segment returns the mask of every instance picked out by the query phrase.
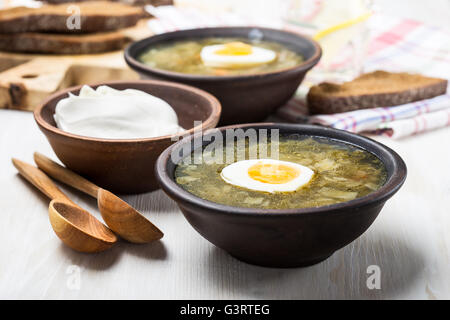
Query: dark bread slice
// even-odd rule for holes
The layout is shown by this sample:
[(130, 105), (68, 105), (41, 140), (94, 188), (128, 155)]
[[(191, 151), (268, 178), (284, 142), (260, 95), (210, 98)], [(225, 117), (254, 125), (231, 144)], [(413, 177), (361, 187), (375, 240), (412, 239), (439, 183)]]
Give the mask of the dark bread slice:
[(122, 49), (129, 40), (122, 32), (108, 32), (106, 33), (101, 33), (81, 35), (52, 34), (46, 33), (31, 33), (9, 34), (0, 34), (0, 50), (12, 52), (39, 53), (64, 54), (81, 54), (98, 53)]
[[(39, 8), (17, 7), (8, 9), (0, 10), (0, 33), (42, 32), (67, 33), (85, 33), (110, 31), (133, 26), (142, 18), (147, 15), (142, 8), (114, 2), (100, 1), (89, 1), (91, 2), (72, 3), (68, 3), (53, 5), (46, 5)], [(80, 16), (80, 29), (70, 29), (67, 24), (68, 21), (72, 23), (76, 20), (72, 16), (75, 12), (71, 6), (75, 6), (79, 8)]]
[(345, 112), (362, 109), (379, 107), (394, 106), (431, 98), (445, 93), (447, 89), (447, 80), (443, 79), (427, 77), (418, 74), (400, 73), (393, 73), (382, 71), (376, 71), (374, 72), (365, 74), (357, 78), (352, 81), (341, 84), (336, 84), (324, 82), (316, 86), (311, 87), (307, 96), (308, 107), (311, 114), (328, 114)]

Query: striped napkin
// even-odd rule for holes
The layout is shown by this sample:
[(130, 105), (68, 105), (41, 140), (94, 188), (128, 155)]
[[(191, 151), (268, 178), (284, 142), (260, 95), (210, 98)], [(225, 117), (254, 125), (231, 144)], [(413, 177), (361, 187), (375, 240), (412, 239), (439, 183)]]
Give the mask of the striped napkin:
[[(428, 25), (409, 19), (402, 19), (375, 13), (368, 22), (371, 37), (364, 65), (364, 72), (383, 70), (394, 72), (404, 72), (421, 73), (428, 76), (448, 79), (450, 75), (450, 34), (448, 30)], [(400, 138), (443, 127), (450, 126), (450, 95), (446, 94), (435, 98), (393, 107), (377, 108), (330, 115), (319, 115), (309, 116), (305, 98), (310, 85), (331, 80), (310, 74), (296, 93), (295, 97), (277, 111), (276, 116), (286, 121), (295, 122), (314, 123), (324, 125), (357, 133), (364, 132), (383, 135), (394, 138)], [(149, 21), (149, 27), (155, 34), (183, 29), (217, 26), (233, 26), (242, 25), (270, 27), (303, 33), (311, 33), (311, 29), (307, 29), (281, 21), (265, 19), (261, 21), (255, 17), (243, 17), (231, 12), (211, 13), (206, 14), (196, 8), (167, 6), (157, 7), (147, 6), (147, 10), (156, 18)], [(336, 64), (343, 64), (353, 57), (345, 51), (338, 55)]]

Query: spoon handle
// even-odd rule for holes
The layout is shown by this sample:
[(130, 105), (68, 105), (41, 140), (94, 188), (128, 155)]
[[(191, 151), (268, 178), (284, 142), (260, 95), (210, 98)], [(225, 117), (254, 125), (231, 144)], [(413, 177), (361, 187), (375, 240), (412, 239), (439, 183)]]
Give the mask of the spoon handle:
[(62, 166), (40, 153), (34, 152), (34, 158), (35, 162), (39, 168), (53, 178), (92, 196), (92, 197), (97, 198), (99, 187), (82, 177), (70, 170)]
[(17, 169), (22, 176), (31, 183), (48, 197), (48, 198), (70, 204), (75, 205), (52, 181), (46, 174), (37, 168), (29, 164), (14, 158), (12, 160), (13, 164)]

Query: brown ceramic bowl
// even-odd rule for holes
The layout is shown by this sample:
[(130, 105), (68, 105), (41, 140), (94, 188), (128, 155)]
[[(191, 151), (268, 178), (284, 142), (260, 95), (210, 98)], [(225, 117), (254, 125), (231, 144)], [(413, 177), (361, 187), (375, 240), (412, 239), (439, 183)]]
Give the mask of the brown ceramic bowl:
[[(405, 181), (407, 169), (405, 164), (398, 154), (384, 145), (370, 139), (343, 131), (318, 126), (262, 123), (263, 124), (251, 124), (214, 129), (223, 131), (228, 128), (280, 129), (280, 134), (296, 134), (329, 138), (359, 147), (375, 155), (384, 163), (388, 175), (386, 183), (378, 190), (366, 196), (347, 202), (326, 206), (301, 209), (288, 209), (284, 210), (232, 207), (204, 200), (186, 191), (175, 182), (174, 173), (177, 163), (173, 162), (171, 154), (179, 155), (182, 150), (189, 154), (194, 150), (192, 137), (180, 141), (162, 153), (157, 162), (157, 178), (162, 188), (171, 198), (175, 200), (188, 221), (203, 237), (240, 260), (253, 264), (272, 267), (298, 267), (311, 265), (322, 261), (357, 238), (369, 228), (388, 199), (396, 193)], [(202, 142), (204, 146), (211, 142)]]
[[(161, 152), (173, 143), (171, 139), (175, 136), (163, 136), (154, 138), (121, 140), (94, 138), (77, 135), (65, 132), (57, 128), (53, 117), (56, 105), (59, 100), (67, 97), (69, 92), (77, 94), (82, 86), (77, 86), (59, 92), (46, 99), (34, 112), (35, 119), (40, 129), (46, 136), (58, 158), (70, 169), (87, 178), (101, 187), (119, 193), (127, 194), (147, 192), (158, 188), (154, 175), (154, 165)], [(168, 102), (178, 115), (179, 123), (184, 129), (189, 129), (186, 133), (191, 134), (194, 130), (193, 125), (196, 120), (203, 120), (203, 128), (211, 128), (215, 127), (220, 117), (221, 107), (217, 99), (204, 91), (184, 85), (158, 81), (143, 80), (130, 82), (122, 81), (102, 83), (91, 85), (95, 88), (100, 85), (107, 85), (113, 88), (121, 90), (129, 88), (140, 90), (159, 97)]]
[[(321, 56), (321, 48), (315, 41), (305, 36), (285, 31), (265, 28), (245, 27), (227, 27), (223, 28), (207, 28), (177, 31), (153, 36), (131, 44), (125, 51), (125, 59), (129, 66), (136, 71), (144, 78), (168, 80), (195, 86), (211, 93), (218, 98), (222, 105), (221, 124), (230, 124), (254, 122), (262, 121), (279, 107), (286, 103), (294, 94), (306, 74), (313, 66), (317, 64)], [(186, 74), (157, 69), (140, 62), (137, 58), (140, 54), (155, 45), (178, 40), (211, 37), (233, 37), (246, 38), (256, 30), (260, 31), (263, 40), (277, 42), (301, 54), (305, 61), (301, 64), (292, 68), (281, 70), (277, 72), (235, 76), (206, 76)]]

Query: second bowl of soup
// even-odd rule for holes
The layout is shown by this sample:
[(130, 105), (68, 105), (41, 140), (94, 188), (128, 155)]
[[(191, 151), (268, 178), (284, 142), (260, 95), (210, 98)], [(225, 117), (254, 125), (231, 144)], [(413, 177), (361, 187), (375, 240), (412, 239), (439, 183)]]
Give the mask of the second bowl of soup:
[(219, 128), (203, 135), (184, 139), (165, 151), (157, 160), (156, 175), (163, 190), (176, 201), (188, 221), (202, 236), (239, 259), (254, 264), (273, 267), (294, 267), (311, 265), (320, 262), (361, 235), (373, 222), (388, 199), (398, 191), (406, 177), (406, 167), (402, 159), (391, 149), (370, 139), (343, 131), (316, 126), (262, 123)]
[(162, 79), (185, 83), (204, 89), (217, 97), (222, 105), (221, 124), (254, 122), (263, 120), (292, 97), (306, 74), (321, 58), (321, 50), (318, 44), (308, 37), (285, 31), (264, 28), (242, 27), (229, 27), (227, 28), (208, 28), (178, 31), (153, 36), (130, 45), (125, 51), (125, 58), (130, 67), (139, 72), (142, 77)]

